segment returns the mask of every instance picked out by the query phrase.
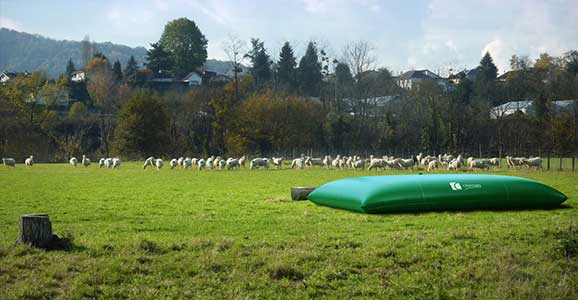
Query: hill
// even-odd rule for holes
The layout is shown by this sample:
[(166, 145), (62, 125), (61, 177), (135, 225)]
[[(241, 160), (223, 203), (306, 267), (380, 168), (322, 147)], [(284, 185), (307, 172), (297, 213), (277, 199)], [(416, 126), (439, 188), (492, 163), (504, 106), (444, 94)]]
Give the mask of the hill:
[[(69, 59), (72, 59), (76, 67), (81, 66), (82, 56), (82, 46), (80, 41), (56, 40), (39, 35), (16, 31), (4, 28), (0, 28), (0, 72), (5, 71), (17, 72), (30, 71), (45, 70), (48, 76), (55, 77), (64, 72)], [(146, 49), (142, 47), (133, 48), (128, 46), (106, 42), (94, 44), (97, 50), (101, 52), (112, 61), (119, 60), (123, 66), (124, 66), (132, 54), (140, 65), (145, 61)], [(220, 73), (229, 73), (232, 65), (228, 62), (209, 59), (206, 64), (206, 69)]]

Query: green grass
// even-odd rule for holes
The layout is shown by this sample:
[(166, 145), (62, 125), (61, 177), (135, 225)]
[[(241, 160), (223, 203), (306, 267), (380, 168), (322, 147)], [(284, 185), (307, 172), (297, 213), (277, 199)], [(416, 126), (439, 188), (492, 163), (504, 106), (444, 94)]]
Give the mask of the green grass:
[[(567, 208), (551, 210), (510, 211), (435, 212), (413, 214), (367, 215), (317, 206), (307, 201), (295, 202), (289, 200), (289, 188), (293, 186), (316, 186), (335, 179), (384, 172), (369, 172), (314, 170), (204, 172), (179, 170), (145, 171), (136, 163), (123, 165), (120, 170), (73, 168), (67, 165), (36, 165), (31, 170), (19, 165), (15, 170), (0, 167), (0, 299), (345, 299), (578, 299), (578, 172), (494, 171), (490, 173), (518, 175), (543, 181), (568, 195)], [(43, 251), (16, 244), (19, 216), (27, 213), (48, 213), (52, 219), (54, 234), (74, 237), (73, 251)]]

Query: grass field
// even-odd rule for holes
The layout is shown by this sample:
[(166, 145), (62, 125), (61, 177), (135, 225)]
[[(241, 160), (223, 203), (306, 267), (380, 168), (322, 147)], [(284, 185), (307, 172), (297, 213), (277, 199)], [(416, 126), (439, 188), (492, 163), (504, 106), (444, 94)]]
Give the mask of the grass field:
[[(73, 168), (67, 165), (36, 165), (30, 170), (20, 165), (15, 169), (0, 168), (0, 299), (389, 299), (578, 299), (578, 173), (561, 172), (495, 171), (490, 173), (515, 175), (539, 180), (564, 192), (569, 198), (565, 208), (551, 210), (435, 212), (413, 214), (367, 215), (317, 206), (307, 201), (291, 202), (288, 189), (293, 186), (315, 186), (339, 178), (381, 173), (373, 172), (310, 170), (204, 172), (179, 170), (145, 171), (136, 163), (123, 165), (120, 170)], [(74, 238), (72, 251), (44, 251), (15, 244), (19, 216), (28, 213), (48, 213), (52, 219), (54, 233)]]

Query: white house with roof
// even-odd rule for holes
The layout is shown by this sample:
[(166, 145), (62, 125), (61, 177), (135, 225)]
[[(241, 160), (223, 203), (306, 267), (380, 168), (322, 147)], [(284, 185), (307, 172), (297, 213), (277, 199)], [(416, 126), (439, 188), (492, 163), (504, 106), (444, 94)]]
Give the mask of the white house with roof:
[[(519, 113), (526, 115), (532, 114), (534, 109), (532, 100), (523, 100), (519, 101), (512, 101), (493, 107), (490, 111), (490, 119), (497, 119), (513, 115)], [(557, 101), (552, 101), (552, 110), (555, 112), (574, 110), (578, 110), (578, 100), (559, 100)]]
[(85, 81), (86, 77), (85, 72), (81, 70), (77, 71), (72, 72), (70, 80), (74, 82), (81, 82)]
[(436, 83), (445, 89), (447, 86), (447, 80), (436, 74), (426, 69), (423, 70), (414, 70), (408, 71), (402, 74), (397, 78), (397, 82), (400, 87), (407, 89), (411, 89), (421, 82), (427, 81), (431, 81)]

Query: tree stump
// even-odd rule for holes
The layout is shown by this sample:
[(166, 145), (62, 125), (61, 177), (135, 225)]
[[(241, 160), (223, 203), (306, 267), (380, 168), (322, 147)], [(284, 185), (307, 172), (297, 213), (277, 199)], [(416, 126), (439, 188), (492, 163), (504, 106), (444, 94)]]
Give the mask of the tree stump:
[(52, 232), (52, 228), (50, 220), (48, 215), (44, 214), (30, 214), (20, 216), (19, 233), (18, 242), (23, 243), (30, 244), (36, 247), (46, 248), (51, 242), (53, 237)]
[(316, 189), (316, 187), (292, 187), (291, 190), (291, 194), (292, 200), (298, 201), (301, 200), (307, 200), (308, 195)]

